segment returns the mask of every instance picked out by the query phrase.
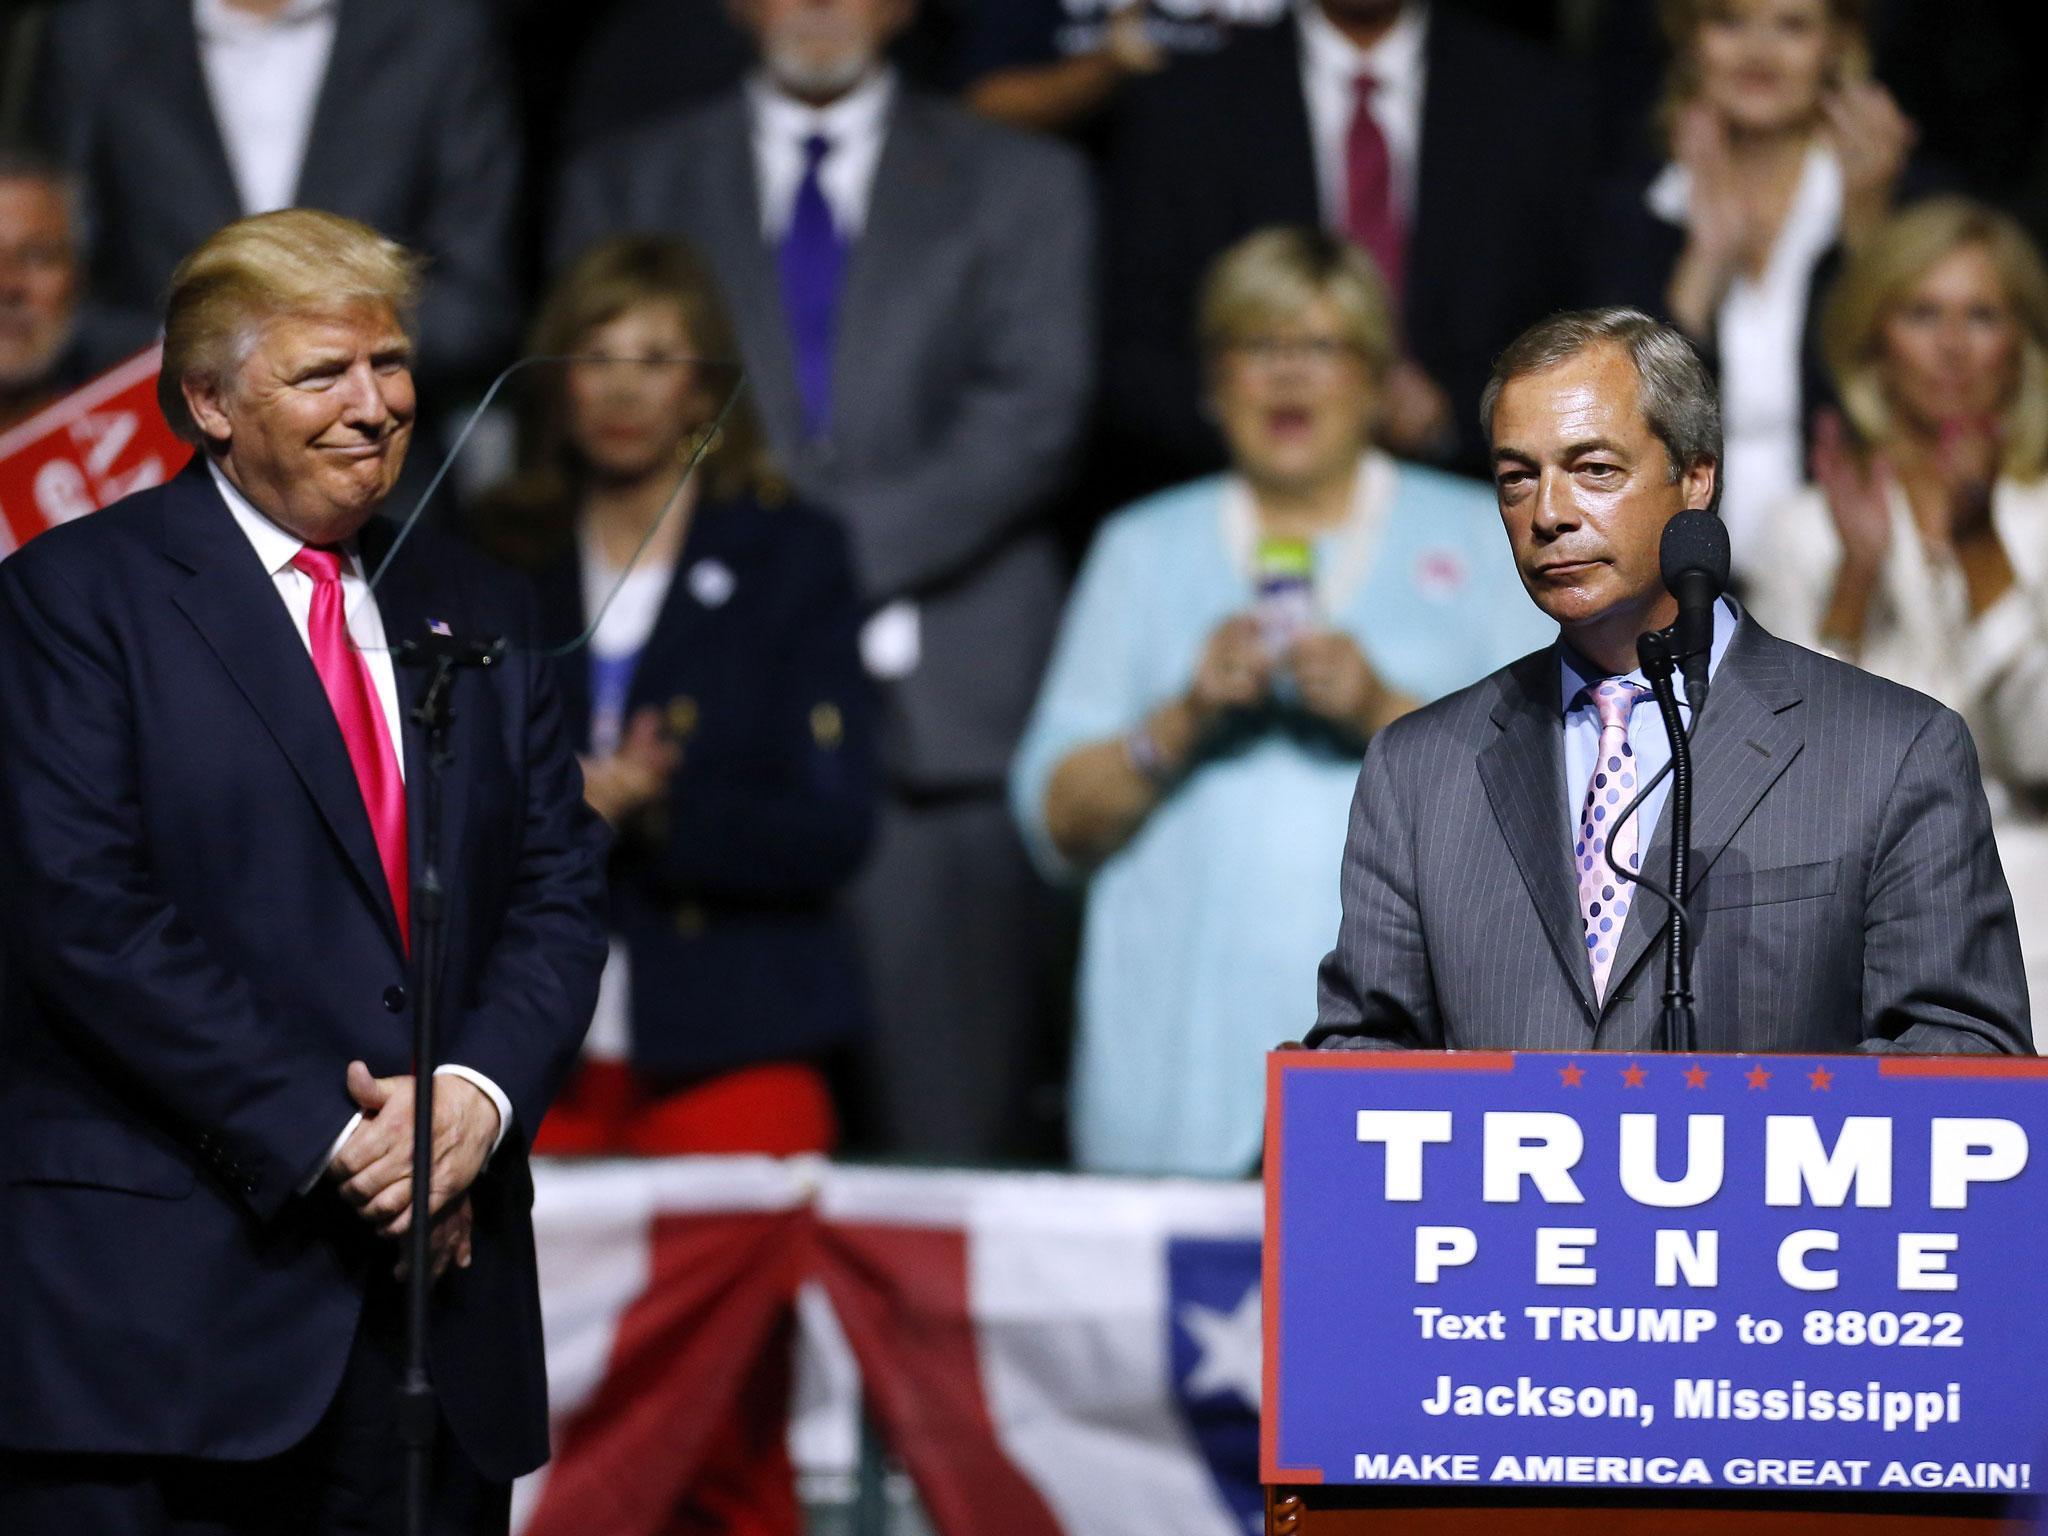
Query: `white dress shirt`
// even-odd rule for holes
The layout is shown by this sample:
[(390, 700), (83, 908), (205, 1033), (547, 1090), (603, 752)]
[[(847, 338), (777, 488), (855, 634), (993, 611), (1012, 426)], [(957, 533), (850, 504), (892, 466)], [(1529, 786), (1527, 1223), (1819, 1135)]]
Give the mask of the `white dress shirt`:
[[(315, 583), (291, 563), (306, 544), (259, 512), (211, 460), (207, 466), (216, 487), (274, 585), (310, 657), (310, 611)], [(372, 590), (365, 579), (359, 554), (351, 547), (341, 552), (340, 579), (351, 638), (364, 655), (401, 775), (405, 772), (404, 743), (394, 666)], [(499, 1124), (492, 1150), (502, 1143), (513, 1116), (508, 1096), (486, 1075), (461, 1065), (443, 1064), (435, 1072), (461, 1077), (482, 1090), (498, 1110)], [(360, 1112), (349, 1120), (320, 1164), (300, 1186), (300, 1193), (312, 1188), (363, 1119)]]
[(782, 94), (765, 76), (756, 75), (747, 86), (753, 121), (753, 145), (763, 236), (771, 243), (778, 243), (789, 225), (806, 166), (805, 143), (812, 135), (824, 135), (832, 146), (819, 168), (819, 182), (839, 235), (850, 243), (863, 231), (896, 86), (893, 69), (878, 69), (846, 95), (819, 109)]
[(1383, 38), (1369, 50), (1356, 47), (1328, 20), (1315, 0), (1305, 0), (1298, 10), (1302, 39), (1302, 77), (1325, 225), (1341, 232), (1348, 225), (1347, 146), (1356, 103), (1356, 81), (1361, 73), (1370, 73), (1378, 83), (1369, 107), (1388, 144), (1396, 195), (1405, 226), (1413, 227), (1426, 81), (1425, 44), (1428, 20), (1427, 6), (1409, 3)]
[[(579, 530), (584, 613), (598, 616), (588, 639), (591, 658), (610, 659), (636, 656), (644, 649), (659, 618), (675, 574), (674, 562), (643, 561), (623, 571), (606, 563), (587, 524)], [(632, 1048), (630, 955), (623, 938), (611, 936), (592, 1018), (581, 1048), (585, 1060), (628, 1062)], [(600, 740), (594, 728), (591, 746), (594, 753), (614, 752), (625, 724), (621, 719), (611, 741)], [(586, 657), (570, 656), (566, 665), (586, 665)]]
[[(1817, 144), (1808, 152), (1798, 186), (1759, 279), (1738, 272), (1715, 317), (1724, 425), (1722, 517), (1729, 531), (1734, 568), (1746, 578), (1753, 577), (1764, 518), (1804, 484), (1803, 362), (1806, 320), (1813, 270), (1839, 236), (1843, 194), (1841, 167), (1832, 151)], [(1690, 173), (1673, 162), (1652, 183), (1645, 197), (1653, 213), (1681, 227), (1689, 217)]]
[(245, 215), (291, 206), (294, 201), (316, 108), (337, 31), (339, 0), (289, 0), (274, 17), (264, 18), (236, 8), (226, 0), (192, 0), (200, 58), (214, 114)]

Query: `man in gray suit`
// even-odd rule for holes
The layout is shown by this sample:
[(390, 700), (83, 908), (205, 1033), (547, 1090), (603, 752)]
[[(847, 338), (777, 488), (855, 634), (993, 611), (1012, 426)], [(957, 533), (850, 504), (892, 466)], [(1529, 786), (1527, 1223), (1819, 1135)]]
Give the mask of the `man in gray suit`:
[(877, 1025), (870, 1072), (880, 1139), (895, 1150), (966, 1158), (1013, 1153), (1043, 999), (1038, 889), (1003, 807), (1003, 777), (1039, 680), (1063, 590), (1047, 509), (1067, 470), (1083, 424), (1092, 371), (1091, 210), (1083, 165), (1072, 153), (904, 89), (882, 58), (887, 40), (910, 19), (909, 0), (737, 0), (736, 9), (760, 41), (762, 68), (736, 93), (595, 147), (570, 165), (561, 191), (553, 247), (558, 262), (596, 238), (633, 230), (680, 234), (711, 260), (734, 312), (749, 385), (778, 459), (802, 496), (843, 519), (871, 618), (862, 640), (870, 670), (888, 686), (885, 749), (890, 781), (878, 848), (858, 900)]
[[(1482, 402), (1504, 523), (1528, 593), (1560, 625), (1560, 642), (1390, 726), (1368, 748), (1342, 864), (1343, 915), (1336, 947), (1321, 965), (1316, 1046), (1650, 1050), (1662, 1003), (1662, 904), (1607, 868), (1607, 855), (1654, 874), (1668, 869), (1670, 830), (1657, 819), (1668, 784), (1652, 792), (1634, 825), (1612, 821), (1668, 757), (1668, 742), (1636, 661), (1636, 638), (1677, 617), (1658, 570), (1662, 528), (1679, 509), (1714, 506), (1721, 434), (1714, 384), (1685, 340), (1633, 310), (1558, 315), (1529, 329), (1502, 354)], [(2031, 1052), (2026, 994), (2012, 905), (1994, 847), (1974, 746), (1960, 717), (1930, 699), (1771, 636), (1726, 601), (1717, 606), (1710, 692), (1694, 737), (1693, 913), (1699, 1046), (1709, 1051)]]

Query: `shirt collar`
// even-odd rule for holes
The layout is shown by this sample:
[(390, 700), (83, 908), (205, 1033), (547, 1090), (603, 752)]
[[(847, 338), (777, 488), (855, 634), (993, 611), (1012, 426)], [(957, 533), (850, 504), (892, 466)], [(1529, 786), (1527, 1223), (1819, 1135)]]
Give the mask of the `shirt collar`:
[[(1579, 653), (1560, 636), (1557, 646), (1559, 660), (1560, 714), (1568, 718), (1575, 709), (1594, 707), (1581, 695), (1592, 685), (1612, 675)], [(1714, 631), (1709, 654), (1709, 678), (1717, 671), (1737, 626), (1739, 616), (1731, 600), (1724, 596), (1714, 606)], [(1640, 668), (1622, 674), (1623, 679), (1647, 690), (1650, 684)], [(1682, 687), (1677, 692), (1681, 711), (1690, 711)]]
[(1298, 12), (1306, 60), (1311, 71), (1352, 81), (1362, 72), (1371, 72), (1383, 90), (1402, 90), (1421, 73), (1427, 26), (1427, 5), (1412, 3), (1404, 5), (1397, 20), (1382, 39), (1370, 49), (1360, 49), (1341, 33), (1325, 14), (1317, 0), (1303, 0)]
[(781, 91), (763, 72), (749, 79), (747, 90), (758, 131), (771, 138), (798, 144), (814, 134), (828, 138), (835, 145), (881, 134), (895, 93), (896, 75), (892, 66), (883, 65), (843, 96), (821, 108), (803, 103)]
[(275, 29), (282, 29), (322, 17), (338, 10), (341, 0), (287, 0), (276, 15), (268, 18), (259, 17), (230, 5), (227, 0), (193, 0), (193, 14), (195, 27), (202, 37), (211, 38), (260, 35)]
[[(283, 528), (257, 509), (212, 460), (208, 458), (206, 465), (209, 475), (239, 527), (252, 546), (266, 573), (274, 577), (290, 568), (294, 559), (306, 546), (305, 542)], [(344, 574), (354, 574), (356, 565), (351, 545), (343, 560)]]

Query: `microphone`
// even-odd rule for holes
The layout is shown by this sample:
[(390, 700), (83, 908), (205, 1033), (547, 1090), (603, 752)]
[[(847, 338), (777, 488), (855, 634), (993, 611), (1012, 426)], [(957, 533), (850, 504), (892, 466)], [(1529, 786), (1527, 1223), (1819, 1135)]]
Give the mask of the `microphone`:
[(1673, 649), (1684, 675), (1686, 696), (1696, 721), (1705, 703), (1714, 626), (1713, 605), (1729, 581), (1730, 547), (1726, 527), (1715, 513), (1688, 508), (1674, 515), (1665, 526), (1659, 547), (1662, 582), (1679, 603)]

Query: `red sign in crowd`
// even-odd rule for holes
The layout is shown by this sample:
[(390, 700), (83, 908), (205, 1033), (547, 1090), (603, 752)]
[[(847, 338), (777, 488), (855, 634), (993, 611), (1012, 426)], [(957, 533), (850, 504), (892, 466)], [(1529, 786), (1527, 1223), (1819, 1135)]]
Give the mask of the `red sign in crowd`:
[(186, 464), (192, 449), (172, 433), (155, 400), (161, 349), (151, 347), (0, 436), (0, 558), (38, 534), (134, 492), (162, 483)]

